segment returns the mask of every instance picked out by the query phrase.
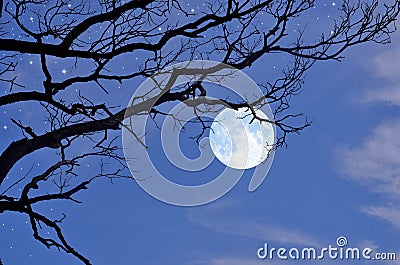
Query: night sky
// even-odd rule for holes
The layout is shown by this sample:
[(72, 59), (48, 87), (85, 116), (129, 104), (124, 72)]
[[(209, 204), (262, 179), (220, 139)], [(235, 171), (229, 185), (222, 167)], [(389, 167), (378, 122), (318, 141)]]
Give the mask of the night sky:
[[(258, 260), (256, 251), (266, 243), (273, 247), (326, 247), (330, 244), (335, 245), (338, 236), (345, 236), (350, 247), (369, 247), (378, 252), (396, 252), (398, 261), (376, 261), (377, 264), (400, 264), (400, 139), (399, 135), (400, 125), (400, 35), (395, 33), (391, 44), (381, 45), (372, 42), (348, 49), (342, 62), (317, 62), (308, 73), (301, 94), (292, 99), (292, 111), (305, 113), (314, 123), (299, 135), (289, 135), (287, 148), (278, 149), (267, 178), (255, 192), (249, 193), (248, 186), (252, 170), (247, 170), (233, 190), (215, 202), (198, 207), (180, 207), (168, 205), (148, 195), (133, 180), (117, 180), (112, 184), (107, 180), (97, 180), (86, 190), (76, 196), (83, 204), (61, 201), (37, 206), (43, 214), (56, 217), (64, 212), (68, 215), (61, 225), (70, 244), (97, 265), (116, 264), (161, 264), (170, 265), (181, 264), (206, 265), (271, 264), (298, 263), (298, 261)], [(33, 238), (31, 228), (26, 216), (13, 213), (5, 213), (0, 215), (0, 257), (5, 265), (18, 264), (80, 264), (79, 260), (54, 248), (49, 250)], [(4, 149), (10, 142), (21, 138), (20, 130), (9, 118), (26, 121), (39, 132), (49, 126), (38, 103), (26, 102), (0, 107), (0, 151)], [(107, 101), (116, 106), (126, 106), (135, 89), (144, 79), (115, 85), (111, 93), (104, 94), (92, 85), (83, 84), (61, 93), (60, 97), (75, 98), (80, 88), (83, 95), (91, 95), (95, 102)], [(314, 9), (307, 12), (288, 28), (294, 32), (305, 26), (313, 32), (330, 33), (333, 18), (338, 14), (336, 2), (319, 0)], [(15, 73), (26, 84), (40, 87), (43, 80), (39, 55), (22, 55)], [(265, 75), (275, 76), (288, 59), (280, 55), (269, 60), (267, 55), (245, 71), (253, 80), (262, 81)], [(74, 69), (74, 60), (49, 57), (48, 61), (55, 80), (90, 71), (92, 66), (83, 61)], [(30, 155), (15, 165), (11, 173), (21, 176), (31, 171), (37, 174), (51, 162), (45, 151), (41, 150)], [(137, 65), (144, 53), (127, 57), (122, 57), (113, 70), (122, 73)], [(96, 172), (96, 161), (88, 159), (81, 173), (90, 175)], [(203, 5), (185, 4), (191, 13), (200, 12)], [(18, 30), (10, 25), (10, 31), (15, 38), (20, 38)], [(8, 86), (0, 85), (0, 93), (10, 93)], [(198, 171), (195, 178), (210, 177)], [(343, 261), (349, 264), (365, 264), (361, 261)], [(160, 154), (153, 154), (154, 159), (165, 160)], [(326, 259), (321, 264), (340, 263)], [(215, 160), (217, 169), (223, 164)], [(25, 18), (34, 24), (35, 18)], [(183, 173), (176, 170), (177, 179)], [(118, 131), (112, 135), (120, 136), (122, 132)], [(14, 92), (25, 89), (16, 87)]]

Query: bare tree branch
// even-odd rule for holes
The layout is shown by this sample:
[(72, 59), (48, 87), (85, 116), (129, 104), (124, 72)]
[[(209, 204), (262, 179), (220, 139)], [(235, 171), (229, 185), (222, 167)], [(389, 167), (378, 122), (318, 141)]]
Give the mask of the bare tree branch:
[[(36, 204), (62, 200), (79, 203), (75, 195), (89, 188), (90, 184), (97, 179), (133, 179), (125, 173), (126, 163), (121, 154), (121, 147), (115, 135), (126, 115), (148, 115), (157, 123), (156, 117), (172, 116), (162, 108), (176, 102), (182, 102), (195, 113), (195, 121), (203, 128), (192, 139), (198, 143), (211, 126), (199, 109), (200, 103), (209, 106), (222, 105), (231, 109), (249, 108), (253, 120), (273, 123), (278, 129), (276, 147), (286, 146), (288, 134), (298, 134), (313, 123), (304, 114), (293, 111), (291, 99), (302, 92), (306, 72), (319, 61), (333, 60), (340, 61), (348, 48), (369, 42), (384, 44), (390, 42), (390, 36), (395, 30), (400, 8), (400, 0), (380, 1), (376, 0), (356, 1), (344, 0), (328, 34), (297, 26), (296, 22), (313, 10), (316, 0), (248, 0), (244, 1), (226, 0), (206, 1), (199, 11), (193, 12), (176, 0), (137, 0), (131, 1), (109, 0), (90, 1), (82, 0), (71, 3), (65, 0), (10, 0), (0, 1), (0, 85), (6, 89), (0, 97), (0, 107), (8, 110), (20, 105), (31, 104), (37, 116), (46, 120), (41, 126), (26, 117), (19, 117), (11, 111), (5, 111), (4, 116), (20, 133), (7, 143), (0, 155), (0, 214), (8, 211), (22, 213), (29, 217), (34, 238), (49, 248), (53, 247), (73, 255), (85, 264), (91, 264), (89, 259), (70, 245), (63, 234), (62, 221), (67, 217), (63, 212), (58, 219), (52, 219), (34, 209)], [(267, 64), (277, 53), (282, 56), (281, 72), (263, 76), (259, 83), (263, 94), (252, 102), (230, 99), (228, 95), (222, 95), (216, 101), (206, 98), (217, 89), (200, 80), (176, 87), (172, 86), (180, 75), (190, 74), (189, 69), (173, 71), (165, 89), (154, 90), (136, 99), (131, 107), (126, 108), (112, 102), (112, 95), (135, 91), (136, 85), (174, 63), (200, 59), (218, 61), (236, 69), (254, 68), (258, 62)], [(17, 163), (35, 155), (40, 149), (50, 157), (41, 173), (32, 169), (21, 175), (13, 170)], [(19, 73), (26, 71), (23, 61), (29, 56), (35, 59), (37, 73), (34, 84)], [(98, 158), (97, 173), (89, 175), (82, 170), (81, 164), (91, 158)], [(267, 103), (272, 108), (273, 120), (258, 117), (255, 109)], [(56, 236), (47, 238), (41, 234), (42, 226), (53, 230)], [(58, 61), (70, 65), (71, 71), (61, 71), (55, 66)], [(222, 64), (203, 71), (205, 76), (218, 70)], [(129, 62), (129, 67), (125, 67), (122, 62)], [(177, 123), (185, 122), (175, 117)], [(139, 135), (136, 140), (142, 143)], [(296, 34), (291, 30), (296, 27)]]

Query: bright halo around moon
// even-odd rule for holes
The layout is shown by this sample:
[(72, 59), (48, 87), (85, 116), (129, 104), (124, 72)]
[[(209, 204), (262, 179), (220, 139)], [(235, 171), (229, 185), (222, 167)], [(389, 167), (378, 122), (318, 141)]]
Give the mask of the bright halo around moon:
[[(218, 160), (229, 167), (237, 169), (247, 169), (252, 168), (262, 163), (268, 156), (274, 145), (274, 132), (273, 125), (265, 120), (260, 122), (257, 118), (252, 121), (253, 116), (251, 112), (248, 108), (241, 108), (237, 110), (226, 108), (216, 116), (211, 126), (209, 136), (211, 148)], [(254, 110), (258, 118), (269, 120), (267, 116), (260, 110)]]

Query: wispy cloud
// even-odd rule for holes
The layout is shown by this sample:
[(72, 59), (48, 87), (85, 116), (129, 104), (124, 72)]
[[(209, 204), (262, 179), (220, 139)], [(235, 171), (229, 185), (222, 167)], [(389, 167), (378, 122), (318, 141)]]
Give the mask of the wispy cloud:
[(380, 78), (382, 84), (378, 87), (372, 88), (368, 88), (363, 100), (369, 102), (383, 102), (388, 103), (392, 105), (396, 105), (400, 106), (400, 63), (400, 45), (395, 45), (395, 43), (399, 43), (398, 36), (393, 42), (392, 46), (388, 49), (380, 53), (367, 63), (366, 66), (369, 68), (371, 75), (375, 75), (376, 77)]
[[(329, 246), (326, 244), (332, 244), (331, 240), (326, 241), (320, 238), (317, 239), (311, 235), (288, 227), (274, 225), (273, 219), (269, 222), (264, 219), (260, 220), (260, 218), (250, 217), (247, 219), (237, 219), (240, 217), (231, 215), (236, 212), (237, 208), (241, 206), (241, 202), (230, 200), (224, 200), (212, 204), (206, 207), (190, 209), (187, 215), (188, 219), (197, 224), (215, 231), (232, 235), (243, 236), (259, 239), (269, 243), (275, 247), (280, 244), (286, 244), (300, 247), (314, 247), (318, 249)], [(189, 263), (193, 265), (259, 265), (263, 264), (276, 265), (297, 263), (299, 261), (291, 260), (281, 260), (277, 259), (271, 260), (259, 260), (254, 254), (254, 257), (248, 257), (238, 256), (234, 254), (230, 255), (225, 254), (218, 256), (212, 256), (196, 259)], [(351, 247), (357, 247), (361, 249), (366, 247), (372, 248), (374, 252), (379, 250), (378, 246), (373, 240), (365, 239), (366, 240), (355, 242), (351, 241)], [(323, 260), (319, 260), (318, 264), (330, 265), (337, 264), (328, 258)], [(398, 264), (396, 263), (384, 262), (381, 264)]]
[[(400, 209), (397, 205), (400, 200), (400, 118), (387, 120), (374, 128), (361, 146), (355, 147), (340, 147), (337, 153), (340, 160), (340, 172), (345, 178), (356, 181), (363, 184), (371, 191), (385, 195), (385, 201), (380, 202), (379, 205), (372, 205), (361, 207), (361, 212), (377, 217), (388, 222), (400, 230)], [(382, 103), (391, 105), (400, 106), (400, 53), (399, 36), (395, 36), (392, 46), (374, 57), (365, 64), (370, 70), (370, 74), (379, 79), (380, 83), (378, 87), (368, 89), (360, 101), (367, 102)]]
[(400, 130), (400, 120), (393, 120), (382, 124), (373, 130), (372, 134), (365, 140), (361, 147), (343, 147), (338, 150), (338, 155), (341, 161), (341, 166), (340, 171), (345, 177), (362, 183), (368, 186), (370, 190), (381, 193), (389, 194), (395, 197), (400, 196), (400, 137), (398, 137)]
[(382, 202), (380, 206), (365, 206), (361, 208), (361, 212), (374, 216), (387, 221), (395, 227), (400, 229), (400, 209), (397, 205), (400, 198), (400, 137), (398, 137), (400, 130), (400, 120), (393, 120), (384, 123), (373, 130), (372, 134), (365, 141), (360, 147), (353, 148), (345, 147), (340, 148), (338, 154), (341, 160), (341, 173), (348, 179), (354, 180), (363, 184), (371, 191), (385, 195), (386, 201)]
[(393, 206), (368, 206), (370, 207), (366, 207), (362, 208), (362, 211), (370, 215), (378, 217), (384, 220), (389, 222), (395, 227), (400, 230), (400, 208)]
[[(400, 106), (400, 83), (398, 84), (390, 84), (382, 88), (376, 89), (368, 89), (365, 94), (364, 99), (363, 97), (362, 101), (371, 102), (384, 102), (389, 104), (392, 105)], [(398, 60), (400, 61), (400, 57)]]
[(254, 238), (261, 240), (266, 240), (269, 242), (278, 242), (284, 244), (289, 244), (311, 246), (317, 247), (321, 245), (319, 241), (313, 237), (301, 231), (288, 227), (275, 225), (273, 220), (269, 220), (264, 217), (262, 218), (229, 216), (229, 212), (234, 212), (238, 202), (220, 203), (216, 203), (210, 205), (206, 208), (189, 210), (187, 217), (194, 223), (208, 228), (223, 233)]

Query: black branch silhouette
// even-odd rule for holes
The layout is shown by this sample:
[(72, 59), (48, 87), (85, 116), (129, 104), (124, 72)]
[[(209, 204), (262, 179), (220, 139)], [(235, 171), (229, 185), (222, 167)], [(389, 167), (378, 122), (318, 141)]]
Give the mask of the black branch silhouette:
[[(228, 0), (204, 1), (201, 11), (195, 14), (179, 1), (171, 0), (137, 0), (131, 1), (107, 0), (71, 2), (64, 0), (11, 0), (0, 2), (0, 85), (7, 93), (0, 97), (0, 107), (4, 110), (27, 103), (33, 104), (36, 115), (47, 118), (44, 126), (35, 125), (29, 118), (17, 119), (11, 110), (1, 116), (11, 121), (14, 128), (20, 131), (19, 139), (10, 139), (0, 152), (0, 214), (8, 211), (21, 213), (29, 217), (34, 238), (49, 248), (54, 247), (73, 255), (85, 264), (91, 264), (88, 258), (72, 247), (63, 234), (62, 223), (66, 214), (57, 219), (53, 219), (35, 210), (35, 204), (58, 200), (68, 200), (75, 203), (81, 203), (73, 197), (79, 192), (87, 189), (94, 180), (101, 178), (111, 179), (132, 178), (127, 172), (118, 137), (127, 108), (113, 105), (107, 98), (108, 93), (121, 93), (121, 86), (131, 84), (149, 77), (173, 63), (197, 59), (218, 61), (232, 67), (243, 69), (257, 67), (256, 62), (265, 62), (278, 54), (282, 55), (284, 65), (280, 74), (258, 81), (264, 93), (256, 103), (230, 101), (227, 97), (220, 97), (227, 106), (234, 109), (245, 107), (252, 109), (263, 102), (270, 103), (278, 132), (277, 147), (285, 146), (287, 135), (300, 132), (311, 124), (302, 113), (293, 113), (290, 99), (301, 92), (305, 74), (316, 62), (326, 60), (341, 60), (346, 49), (366, 42), (389, 43), (399, 13), (400, 1), (377, 1), (341, 1), (328, 35), (303, 27), (293, 32), (294, 22), (312, 10), (316, 1), (312, 0)], [(163, 115), (162, 106), (174, 101), (193, 102), (186, 107), (195, 108), (199, 98), (206, 96), (212, 88), (198, 82), (179, 88), (172, 88), (132, 106), (131, 115), (147, 110), (146, 103), (153, 103), (149, 114)], [(40, 150), (46, 152), (51, 162), (43, 172), (37, 173), (32, 169), (22, 175), (13, 169), (17, 163), (35, 155)], [(27, 57), (38, 59), (41, 83), (34, 85), (27, 82), (17, 73), (21, 71), (20, 59)], [(82, 165), (89, 158), (100, 160), (98, 173), (88, 176), (81, 171)], [(50, 61), (73, 61), (71, 74), (58, 75)], [(138, 57), (137, 66), (123, 70), (116, 67), (122, 59), (131, 60)], [(45, 237), (41, 232), (43, 226), (53, 230), (55, 237)], [(77, 153), (76, 145), (90, 147)], [(90, 90), (90, 96), (82, 91), (83, 85)], [(52, 183), (54, 187), (50, 188), (46, 183)], [(254, 118), (260, 119), (253, 110)]]

